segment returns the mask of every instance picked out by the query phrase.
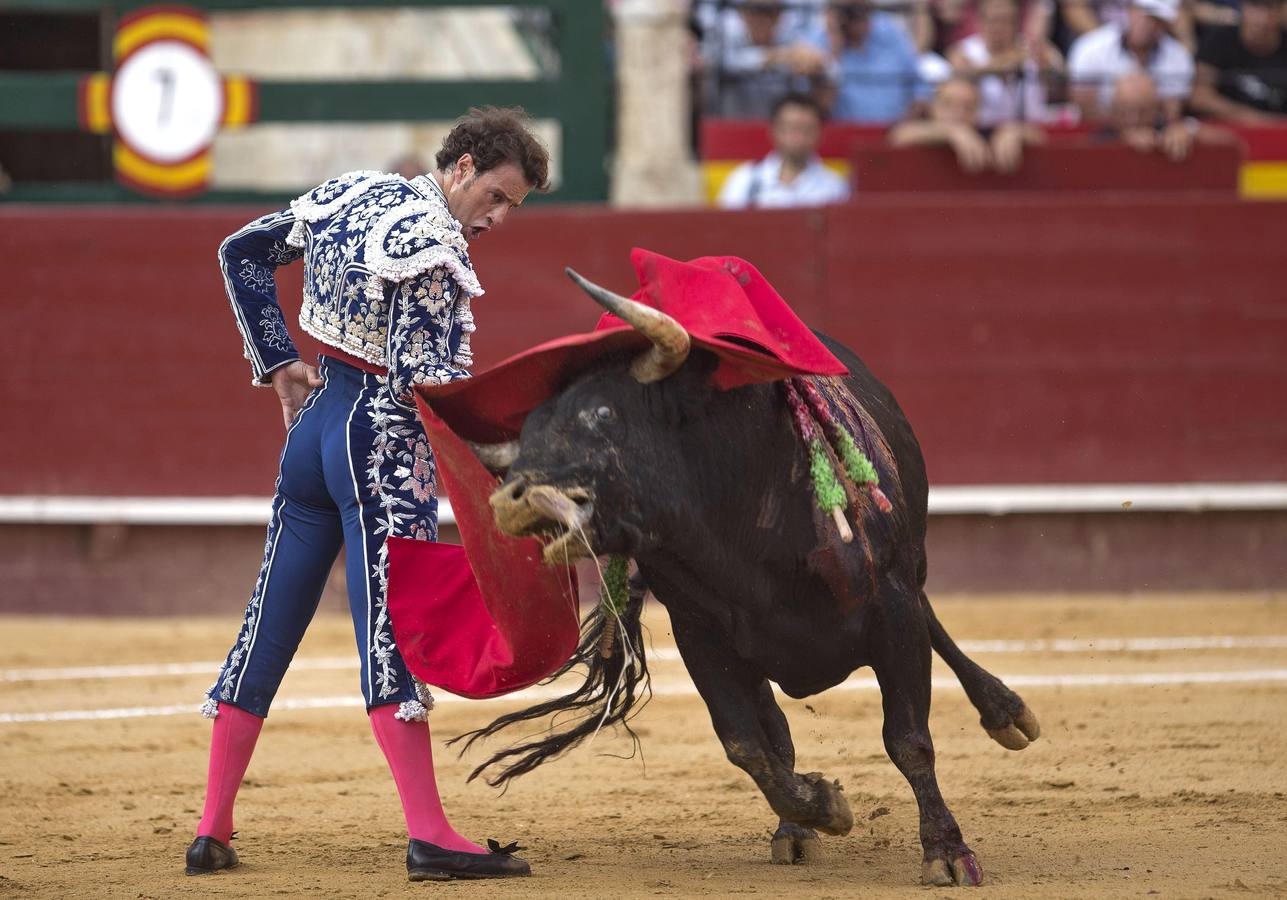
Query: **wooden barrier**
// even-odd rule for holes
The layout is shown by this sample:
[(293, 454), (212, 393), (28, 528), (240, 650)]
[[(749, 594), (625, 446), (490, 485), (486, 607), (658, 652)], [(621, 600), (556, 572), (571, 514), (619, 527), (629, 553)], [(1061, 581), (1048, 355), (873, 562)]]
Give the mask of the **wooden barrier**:
[[(591, 328), (597, 313), (561, 273), (566, 264), (620, 291), (631, 291), (628, 249), (636, 244), (679, 257), (737, 253), (759, 266), (806, 320), (855, 347), (896, 393), (919, 433), (935, 484), (1287, 481), (1287, 432), (1281, 409), (1287, 390), (1287, 204), (1172, 196), (993, 197), (890, 197), (826, 211), (622, 213), (599, 208), (523, 211), (475, 245), (475, 261), (487, 294), (476, 303), (478, 361), (484, 366), (544, 339)], [(282, 434), (272, 392), (252, 387), (214, 257), (220, 239), (263, 210), (240, 208), (169, 210), (0, 206), (0, 245), (5, 259), (0, 320), (8, 345), (0, 361), (5, 440), (0, 445), (0, 495), (201, 496), (270, 494)], [(280, 272), (282, 303), (293, 323), (300, 295), (299, 266)], [(293, 329), (306, 355), (318, 348)]]
[(951, 148), (894, 148), (883, 146), (858, 145), (853, 152), (852, 176), (855, 191), (864, 197), (873, 193), (930, 191), (957, 192), (1002, 191), (1088, 192), (1093, 191), (1144, 191), (1148, 192), (1219, 191), (1233, 196), (1237, 193), (1244, 148), (1238, 144), (1194, 146), (1186, 160), (1174, 163), (1159, 153), (1144, 154), (1121, 144), (1086, 145), (1079, 142), (1027, 147), (1020, 168), (1010, 175), (989, 171), (973, 174), (962, 171)]

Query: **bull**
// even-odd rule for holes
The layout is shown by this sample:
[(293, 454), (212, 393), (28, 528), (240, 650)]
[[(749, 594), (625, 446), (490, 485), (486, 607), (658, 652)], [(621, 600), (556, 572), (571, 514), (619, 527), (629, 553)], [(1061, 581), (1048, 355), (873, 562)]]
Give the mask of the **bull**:
[[(719, 391), (709, 383), (719, 360), (705, 349), (693, 349), (681, 324), (665, 314), (568, 272), (594, 300), (652, 341), (640, 355), (601, 359), (527, 416), (517, 442), (478, 448), (481, 459), (505, 478), (490, 499), (497, 527), (508, 535), (543, 535), (547, 563), (606, 553), (627, 555), (638, 563), (620, 621), (587, 615), (577, 653), (555, 677), (584, 665), (585, 682), (562, 697), (502, 716), (484, 728), (462, 736), (464, 747), (513, 725), (571, 711), (583, 713), (572, 724), (496, 753), (473, 772), (497, 786), (561, 754), (605, 725), (628, 724), (649, 693), (640, 617), (647, 590), (667, 609), (680, 656), (705, 704), (729, 760), (750, 775), (780, 820), (770, 846), (774, 863), (805, 862), (819, 847), (817, 832), (842, 836), (855, 822), (840, 785), (816, 773), (799, 774), (788, 722), (769, 683), (793, 698), (805, 698), (839, 684), (861, 667), (873, 668), (882, 696), (884, 746), (918, 801), (923, 883), (979, 885), (983, 872), (940, 792), (929, 725), (932, 653), (936, 651), (957, 676), (988, 734), (1009, 750), (1021, 750), (1040, 735), (1039, 723), (1020, 697), (964, 654), (939, 622), (926, 595), (927, 476), (917, 439), (893, 396), (852, 351), (822, 334), (817, 336), (850, 370), (837, 384), (871, 423), (881, 449), (873, 458), (894, 507), (886, 513), (867, 503), (856, 514), (860, 541), (841, 542), (810, 496), (807, 458), (780, 392), (770, 383)], [(607, 655), (596, 652), (608, 627), (618, 627), (623, 652)]]

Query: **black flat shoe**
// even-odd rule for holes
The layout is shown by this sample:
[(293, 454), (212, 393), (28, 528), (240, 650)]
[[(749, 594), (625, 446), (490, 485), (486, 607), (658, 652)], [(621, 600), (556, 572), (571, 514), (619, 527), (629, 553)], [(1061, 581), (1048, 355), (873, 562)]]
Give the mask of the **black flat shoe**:
[(210, 836), (200, 836), (195, 839), (186, 852), (186, 874), (190, 876), (195, 875), (209, 874), (219, 870), (233, 868), (239, 865), (239, 860), (235, 850)]
[(497, 878), (528, 876), (532, 873), (529, 862), (511, 854), (520, 849), (515, 842), (503, 847), (493, 839), (488, 840), (489, 852), (482, 854), (451, 851), (426, 842), (411, 839), (408, 846), (407, 857), (408, 876), (410, 881)]

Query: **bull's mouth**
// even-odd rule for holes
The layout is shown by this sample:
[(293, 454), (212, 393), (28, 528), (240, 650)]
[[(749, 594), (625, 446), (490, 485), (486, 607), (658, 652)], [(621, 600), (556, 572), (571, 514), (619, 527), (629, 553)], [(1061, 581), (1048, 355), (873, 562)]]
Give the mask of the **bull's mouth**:
[(564, 564), (594, 555), (586, 528), (593, 515), (593, 503), (588, 490), (575, 487), (563, 489), (548, 485), (527, 486), (520, 481), (503, 485), (490, 498), (496, 524), (501, 531), (514, 537), (535, 536), (543, 542), (543, 561), (548, 565)]

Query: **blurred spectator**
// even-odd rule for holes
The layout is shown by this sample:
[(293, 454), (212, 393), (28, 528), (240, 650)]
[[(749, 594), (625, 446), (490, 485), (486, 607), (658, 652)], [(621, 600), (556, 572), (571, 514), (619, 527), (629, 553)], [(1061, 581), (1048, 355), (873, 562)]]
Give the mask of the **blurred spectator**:
[(932, 3), (924, 0), (912, 0), (905, 2), (894, 0), (889, 9), (903, 11), (898, 20), (910, 36), (917, 51), (917, 68), (926, 93), (931, 95), (935, 86), (951, 77), (952, 67), (943, 54), (936, 49), (934, 43), (935, 25), (931, 15)]
[(1059, 13), (1065, 26), (1074, 40), (1099, 28), (1104, 25), (1113, 24), (1125, 29), (1128, 24), (1130, 4), (1129, 0), (1058, 0)]
[(963, 40), (949, 51), (949, 61), (957, 73), (977, 81), (980, 96), (979, 125), (989, 128), (1005, 122), (1024, 121), (1041, 122), (1047, 120), (1047, 79), (1063, 70), (1063, 60), (1057, 49), (1046, 39), (1033, 40), (1022, 37), (1019, 28), (1019, 8), (1017, 0), (980, 0), (978, 8), (979, 32)]
[(891, 14), (873, 11), (869, 0), (831, 0), (828, 6), (828, 25), (834, 58), (832, 73), (835, 94), (832, 110), (833, 117), (839, 120), (875, 124), (886, 124), (899, 120), (914, 110), (915, 105), (928, 99), (932, 89), (920, 77), (916, 50), (910, 36)]
[(948, 48), (976, 31), (973, 3), (968, 0), (927, 0), (923, 7), (924, 15), (912, 19), (913, 27), (912, 33), (918, 49), (945, 55)]
[(1096, 139), (1120, 141), (1143, 153), (1161, 152), (1173, 161), (1179, 162), (1187, 158), (1194, 143), (1229, 143), (1237, 140), (1236, 135), (1225, 129), (1203, 123), (1195, 119), (1168, 120), (1163, 108), (1163, 101), (1155, 84), (1146, 72), (1133, 72), (1122, 76), (1115, 82), (1110, 116), (1103, 129), (1095, 135)]
[(786, 16), (784, 4), (773, 0), (734, 0), (730, 9), (721, 4), (698, 11), (697, 17), (703, 28), (703, 54), (708, 72), (705, 108), (712, 115), (739, 118), (768, 118), (775, 99), (790, 91), (812, 92), (825, 74), (828, 61), (825, 30), (819, 18), (806, 15), (807, 10), (794, 10)]
[(840, 202), (848, 198), (849, 190), (846, 180), (826, 167), (817, 153), (822, 131), (823, 114), (818, 102), (808, 95), (789, 94), (776, 103), (771, 120), (771, 132), (774, 150), (761, 160), (742, 164), (729, 175), (719, 194), (718, 206), (728, 209), (811, 206)]
[(1166, 31), (1178, 16), (1179, 0), (1134, 0), (1129, 12), (1127, 25), (1106, 24), (1080, 37), (1073, 45), (1069, 55), (1068, 70), (1072, 85), (1072, 95), (1085, 119), (1102, 119), (1112, 108), (1114, 84), (1122, 75), (1145, 70), (1153, 79), (1168, 122), (1179, 119), (1183, 101), (1189, 95), (1193, 74), (1193, 60), (1184, 46)]
[[(913, 19), (915, 27), (914, 34), (918, 48), (945, 54), (953, 46), (979, 31), (978, 5), (970, 0), (928, 0), (926, 4), (916, 7), (925, 11), (923, 16)], [(1051, 0), (1019, 0), (1018, 7), (1022, 33), (1028, 40), (1043, 41), (1049, 33), (1052, 9)]]
[(805, 44), (824, 50), (828, 50), (827, 37), (826, 12), (827, 0), (789, 0), (790, 5), (784, 17), (783, 26), (792, 42)]
[(952, 149), (962, 170), (974, 174), (990, 169), (1006, 174), (1013, 173), (1021, 166), (1025, 145), (1044, 143), (1045, 136), (1041, 129), (1029, 123), (1005, 123), (994, 128), (981, 130), (978, 126), (980, 92), (973, 82), (959, 75), (939, 84), (932, 101), (929, 119), (898, 123), (889, 133), (889, 143), (895, 147), (918, 146), (947, 146)]
[(1203, 36), (1197, 59), (1197, 73), (1190, 106), (1196, 112), (1246, 124), (1283, 124), (1287, 119), (1287, 0), (1242, 0), (1241, 22), (1238, 26), (1212, 29)]
[[(1131, 4), (1130, 0), (1059, 0), (1057, 28), (1053, 30), (1060, 46), (1067, 48), (1078, 38), (1106, 24), (1116, 24), (1125, 30), (1129, 25)], [(1230, 3), (1236, 8), (1237, 0), (1202, 0), (1201, 4), (1192, 0), (1183, 0), (1178, 6), (1175, 19), (1171, 26), (1172, 35), (1191, 52), (1196, 48), (1194, 9), (1204, 3), (1211, 5)]]
[[(825, 5), (828, 0), (763, 0), (761, 8), (778, 7), (781, 11), (781, 17), (776, 25), (775, 38), (788, 44), (804, 43), (821, 48), (825, 46)], [(691, 0), (691, 17), (699, 35), (708, 35), (715, 28), (740, 28), (733, 20), (741, 19), (740, 10), (747, 5), (743, 0)], [(749, 7), (756, 7), (756, 3), (752, 0)]]
[(1236, 0), (1197, 0), (1192, 5), (1193, 16), (1199, 39), (1209, 28), (1225, 26), (1236, 26), (1240, 21), (1240, 3)]
[(951, 77), (953, 73), (952, 65), (943, 57), (936, 53), (928, 51), (919, 54), (917, 58), (917, 69), (920, 78), (931, 92), (937, 85)]

